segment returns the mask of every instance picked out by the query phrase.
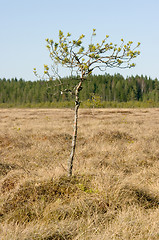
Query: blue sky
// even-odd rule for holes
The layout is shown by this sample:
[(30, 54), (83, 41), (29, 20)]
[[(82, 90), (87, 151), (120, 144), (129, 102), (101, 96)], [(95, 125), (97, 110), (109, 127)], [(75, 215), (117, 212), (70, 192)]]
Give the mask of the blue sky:
[[(43, 69), (43, 64), (49, 64), (50, 62), (45, 40), (48, 37), (57, 40), (59, 28), (65, 33), (70, 32), (74, 38), (84, 33), (89, 40), (93, 28), (96, 28), (96, 41), (98, 42), (104, 38), (107, 33), (111, 37), (108, 39), (114, 43), (118, 43), (122, 37), (126, 41), (141, 42), (140, 50), (141, 54), (135, 61), (136, 67), (132, 69), (121, 70), (117, 69), (108, 69), (107, 72), (111, 74), (120, 72), (124, 77), (138, 74), (142, 74), (152, 78), (159, 78), (159, 0), (135, 0), (131, 1), (125, 0), (66, 0), (57, 1), (51, 0), (0, 0), (0, 51), (0, 78), (22, 78), (26, 80), (36, 80), (32, 70), (35, 66), (40, 74)], [(65, 76), (65, 70), (61, 73)]]

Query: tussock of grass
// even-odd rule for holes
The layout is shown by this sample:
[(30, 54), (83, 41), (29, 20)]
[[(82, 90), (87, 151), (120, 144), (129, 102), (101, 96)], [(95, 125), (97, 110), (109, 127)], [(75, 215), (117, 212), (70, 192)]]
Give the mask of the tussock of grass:
[(133, 186), (124, 186), (119, 193), (118, 201), (121, 201), (123, 204), (123, 206), (127, 204), (130, 205), (136, 204), (146, 209), (151, 208), (155, 208), (159, 207), (159, 196), (155, 196), (155, 194), (153, 194), (144, 189), (135, 187)]
[[(3, 204), (2, 211), (4, 215), (10, 214), (10, 220), (17, 222), (22, 221), (20, 222), (30, 221), (36, 218), (42, 217), (43, 212), (46, 207), (49, 203), (53, 204), (59, 200), (64, 204), (65, 202), (68, 204), (73, 196), (78, 194), (80, 196), (84, 192), (89, 192), (88, 182), (90, 180), (84, 177), (85, 176), (80, 177), (80, 176), (69, 178), (65, 176), (57, 180), (52, 179), (47, 181), (41, 182), (29, 181), (31, 182), (26, 182), (22, 185), (20, 185), (19, 189), (12, 194)], [(8, 189), (8, 186), (5, 181), (2, 186), (2, 191), (4, 191), (5, 187)], [(37, 210), (34, 205), (38, 206), (39, 205), (41, 209)], [(14, 187), (13, 182), (9, 189)], [(58, 211), (61, 211), (59, 209), (55, 209)], [(81, 186), (84, 188), (81, 190)], [(90, 192), (91, 194), (91, 189)]]
[(13, 164), (1, 163), (0, 164), (0, 176), (3, 175), (5, 175), (12, 170), (17, 168), (17, 166)]
[(110, 131), (109, 133), (105, 132), (102, 131), (102, 132), (97, 133), (94, 137), (95, 140), (98, 141), (108, 141), (112, 142), (120, 140), (123, 141), (121, 140), (126, 141), (133, 141), (136, 139), (132, 137), (132, 136), (125, 132), (115, 131)]

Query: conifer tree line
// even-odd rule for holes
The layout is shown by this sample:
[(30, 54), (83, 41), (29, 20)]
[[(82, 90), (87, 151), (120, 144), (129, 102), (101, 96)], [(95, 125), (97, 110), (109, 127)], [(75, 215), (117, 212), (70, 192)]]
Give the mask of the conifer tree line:
[[(139, 101), (147, 101), (151, 100), (155, 102), (159, 102), (159, 81), (143, 75), (139, 76), (138, 75), (125, 78), (119, 74), (112, 75), (108, 74), (103, 75), (90, 75), (87, 82), (86, 80), (83, 85), (83, 89), (80, 93), (80, 97), (81, 101), (85, 101), (89, 99), (92, 100), (92, 95), (99, 96), (101, 101), (114, 101), (118, 102)], [(16, 105), (19, 104), (35, 103), (58, 102), (72, 101), (75, 98), (68, 92), (63, 91), (63, 90), (59, 84), (56, 84), (56, 80), (54, 81), (45, 81), (41, 80), (35, 81), (26, 81), (22, 79), (4, 79), (0, 79), (0, 103), (11, 103)], [(67, 87), (67, 89), (71, 89), (75, 84), (76, 79), (72, 80), (72, 78), (67, 77), (62, 79), (63, 85)]]

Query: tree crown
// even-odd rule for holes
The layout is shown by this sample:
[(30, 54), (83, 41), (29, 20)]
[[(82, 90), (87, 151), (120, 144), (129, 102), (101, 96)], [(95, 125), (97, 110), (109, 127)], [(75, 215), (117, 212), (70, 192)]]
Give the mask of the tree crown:
[[(65, 36), (61, 30), (59, 31), (58, 42), (54, 42), (54, 40), (48, 38), (46, 39), (47, 45), (49, 52), (50, 57), (53, 63), (52, 66), (52, 70), (57, 73), (55, 70), (57, 65), (59, 64), (70, 69), (72, 74), (75, 73), (80, 76), (85, 77), (92, 73), (93, 70), (97, 68), (102, 71), (105, 71), (107, 67), (112, 68), (116, 67), (119, 68), (131, 68), (136, 65), (130, 61), (137, 57), (141, 52), (136, 50), (140, 45), (139, 41), (135, 47), (132, 41), (125, 43), (123, 39), (121, 39), (121, 43), (118, 45), (108, 41), (109, 35), (105, 36), (101, 43), (93, 43), (93, 39), (96, 35), (96, 29), (93, 30), (90, 43), (86, 48), (83, 41), (85, 37), (83, 33), (80, 37), (75, 40), (73, 38), (71, 41), (71, 34), (69, 33)], [(44, 73), (45, 77), (48, 76), (51, 80), (50, 76), (49, 69), (48, 65), (44, 65)], [(36, 68), (34, 68), (35, 75), (37, 75)]]

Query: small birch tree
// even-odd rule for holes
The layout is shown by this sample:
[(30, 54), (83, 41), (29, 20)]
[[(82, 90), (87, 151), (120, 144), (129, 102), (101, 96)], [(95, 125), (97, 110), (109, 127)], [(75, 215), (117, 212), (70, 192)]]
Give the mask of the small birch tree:
[[(52, 63), (51, 68), (48, 67), (48, 65), (44, 65), (44, 73), (43, 77), (48, 80), (54, 80), (55, 76), (56, 82), (62, 87), (61, 94), (64, 92), (69, 92), (70, 94), (74, 94), (75, 98), (74, 123), (74, 129), (72, 139), (72, 147), (70, 156), (68, 160), (68, 176), (72, 176), (73, 163), (76, 145), (77, 134), (78, 124), (78, 112), (80, 105), (79, 93), (82, 89), (83, 82), (87, 81), (87, 77), (96, 69), (102, 71), (106, 71), (107, 68), (131, 68), (136, 65), (130, 61), (137, 57), (141, 52), (136, 50), (140, 45), (139, 41), (135, 47), (132, 41), (125, 43), (122, 38), (119, 46), (108, 41), (109, 35), (105, 36), (101, 43), (94, 43), (93, 39), (96, 35), (96, 29), (93, 29), (89, 44), (85, 48), (84, 41), (85, 35), (82, 34), (77, 40), (71, 39), (71, 34), (69, 33), (65, 36), (61, 29), (59, 32), (58, 40), (59, 41), (55, 42), (51, 39), (46, 38), (47, 46)], [(69, 69), (73, 80), (73, 82), (76, 78), (76, 83), (72, 89), (65, 88), (61, 77), (58, 72), (58, 66), (60, 65)], [(36, 69), (34, 67), (34, 75), (38, 76)], [(53, 74), (54, 75), (50, 74), (50, 69)]]

